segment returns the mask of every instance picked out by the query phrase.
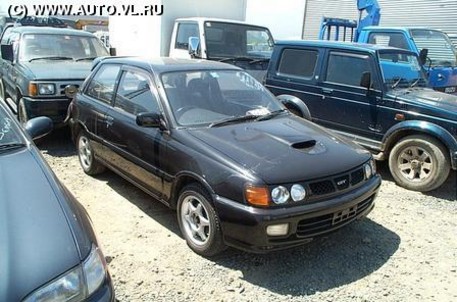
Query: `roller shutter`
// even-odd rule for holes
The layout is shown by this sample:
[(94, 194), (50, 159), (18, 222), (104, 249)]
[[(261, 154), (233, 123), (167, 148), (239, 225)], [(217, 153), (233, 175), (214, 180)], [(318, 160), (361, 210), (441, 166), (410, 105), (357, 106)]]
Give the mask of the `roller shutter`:
[[(416, 26), (427, 27), (444, 31), (457, 43), (457, 0), (403, 0), (399, 1), (391, 0), (378, 0), (381, 10), (381, 16), (380, 25), (385, 26), (407, 27)], [(357, 0), (306, 0), (303, 37), (305, 39), (317, 39), (319, 31), (321, 20), (323, 16), (358, 20)]]

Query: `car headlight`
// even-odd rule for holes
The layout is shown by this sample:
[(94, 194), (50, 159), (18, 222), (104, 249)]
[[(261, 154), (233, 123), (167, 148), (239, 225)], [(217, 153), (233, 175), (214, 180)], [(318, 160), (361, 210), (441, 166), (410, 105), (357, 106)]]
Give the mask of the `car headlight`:
[(372, 159), (366, 164), (365, 164), (364, 168), (365, 178), (368, 179), (372, 176), (376, 174), (376, 165), (374, 159)]
[(375, 175), (377, 170), (376, 169), (376, 163), (374, 159), (371, 159), (369, 163), (370, 163), (372, 171), (372, 175)]
[(297, 201), (295, 202), (305, 199), (306, 195), (306, 189), (302, 186), (298, 184), (294, 184), (291, 188), (290, 192), (292, 199), (292, 200)]
[(288, 190), (283, 186), (279, 186), (277, 187), (276, 187), (272, 190), (271, 195), (273, 202), (277, 204), (282, 204), (288, 201), (290, 194)]
[(34, 292), (25, 299), (24, 302), (29, 302), (62, 301), (82, 301), (88, 297), (101, 286), (106, 277), (106, 265), (100, 250), (94, 245), (90, 254), (84, 262), (57, 279), (52, 281)]
[(41, 95), (51, 95), (55, 94), (55, 85), (53, 84), (38, 84), (38, 94)]

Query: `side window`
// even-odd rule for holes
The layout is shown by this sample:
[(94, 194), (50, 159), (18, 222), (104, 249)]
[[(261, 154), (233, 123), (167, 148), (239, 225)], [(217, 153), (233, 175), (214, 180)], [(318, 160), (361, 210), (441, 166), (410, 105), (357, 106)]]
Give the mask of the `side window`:
[(314, 74), (317, 60), (318, 56), (318, 51), (312, 50), (286, 49), (282, 53), (281, 59), (279, 65), (278, 72), (282, 74), (287, 75), (304, 78), (311, 78)]
[(403, 33), (370, 33), (368, 43), (377, 45), (394, 47), (404, 49), (409, 49), (409, 47), (405, 37)]
[(14, 27), (7, 27), (4, 31), (2, 35), (1, 41), (0, 44), (7, 44), (7, 41), (13, 28)]
[(198, 24), (194, 23), (180, 23), (178, 26), (178, 30), (176, 39), (175, 48), (182, 49), (188, 49), (188, 43), (189, 37), (199, 37), (199, 35)]
[(330, 53), (328, 61), (326, 76), (326, 81), (339, 84), (354, 86), (360, 86), (360, 81), (363, 73), (367, 71), (371, 71), (369, 60), (369, 56), (359, 55), (352, 55), (341, 53)]
[(120, 82), (117, 92), (114, 106), (134, 115), (136, 115), (142, 112), (160, 112), (158, 102), (149, 85), (148, 75), (135, 71), (125, 71), (122, 76)]
[(97, 72), (88, 85), (86, 90), (86, 94), (103, 102), (110, 104), (114, 91), (115, 83), (120, 69), (120, 65), (110, 64), (104, 64)]

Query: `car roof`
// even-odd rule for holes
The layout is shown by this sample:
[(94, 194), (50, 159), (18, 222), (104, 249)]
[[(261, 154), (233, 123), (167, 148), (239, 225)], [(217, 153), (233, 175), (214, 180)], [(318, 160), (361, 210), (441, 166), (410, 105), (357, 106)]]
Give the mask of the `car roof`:
[(403, 49), (396, 48), (392, 47), (373, 44), (358, 43), (350, 42), (335, 41), (313, 40), (294, 40), (286, 41), (279, 41), (275, 42), (276, 45), (287, 46), (306, 46), (311, 47), (330, 48), (348, 50), (362, 51), (374, 53), (383, 50), (394, 50), (412, 54), (413, 52)]
[(73, 35), (88, 36), (93, 37), (95, 36), (91, 33), (81, 30), (72, 29), (60, 28), (51, 27), (23, 26), (16, 26), (18, 27), (14, 27), (13, 31), (16, 32), (26, 34), (45, 34), (66, 35)]
[(159, 74), (167, 72), (181, 71), (214, 70), (212, 69), (223, 70), (231, 69), (236, 70), (242, 70), (234, 65), (208, 60), (190, 59), (182, 59), (166, 57), (153, 58), (131, 57), (104, 57), (101, 62), (103, 64), (124, 64), (144, 69), (148, 69), (151, 67), (155, 74)]

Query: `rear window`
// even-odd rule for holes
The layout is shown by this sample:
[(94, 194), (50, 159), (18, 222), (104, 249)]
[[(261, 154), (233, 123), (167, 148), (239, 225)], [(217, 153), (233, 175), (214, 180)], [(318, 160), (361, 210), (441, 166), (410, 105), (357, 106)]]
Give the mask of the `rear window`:
[(314, 74), (318, 56), (318, 52), (314, 50), (287, 49), (285, 49), (282, 54), (278, 70), (279, 73), (292, 76), (306, 78), (311, 78)]

